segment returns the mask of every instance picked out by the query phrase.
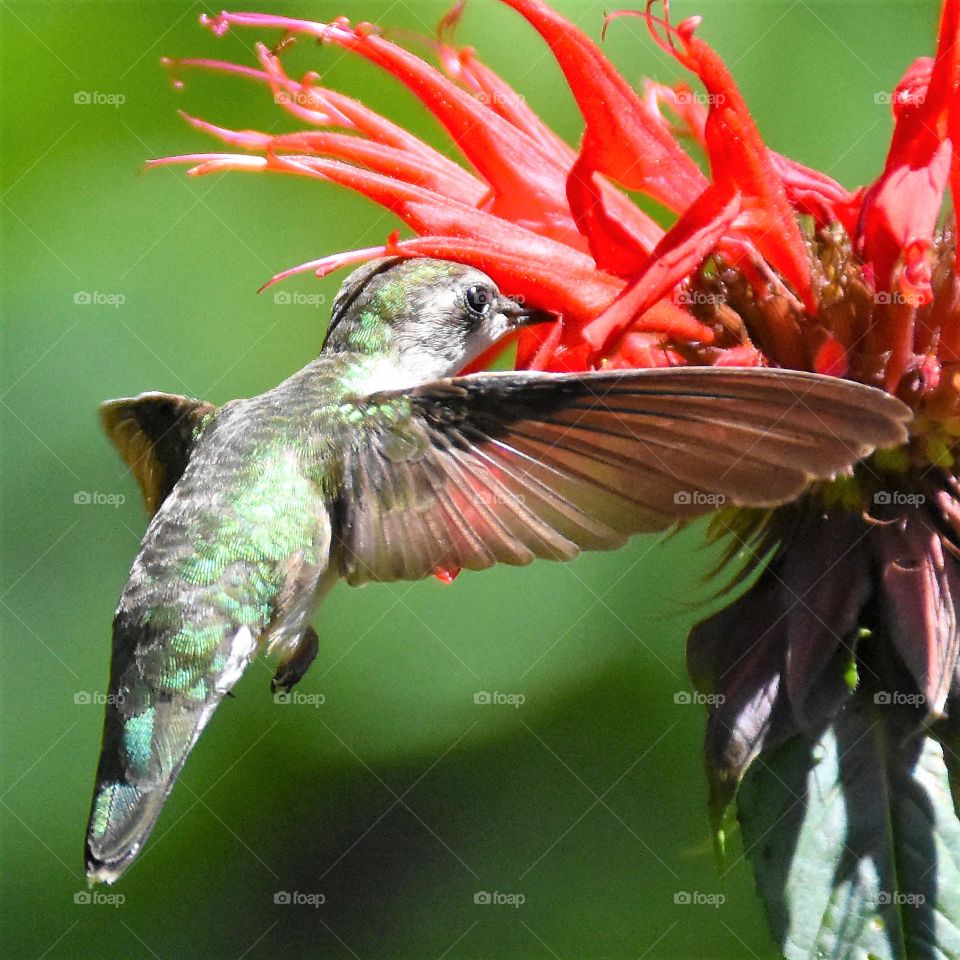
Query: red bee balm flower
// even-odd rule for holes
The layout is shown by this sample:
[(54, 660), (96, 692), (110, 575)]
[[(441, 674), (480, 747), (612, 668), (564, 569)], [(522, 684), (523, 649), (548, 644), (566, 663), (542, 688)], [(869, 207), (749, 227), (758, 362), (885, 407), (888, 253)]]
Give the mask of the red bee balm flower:
[[(739, 816), (775, 929), (789, 956), (829, 955), (837, 941), (881, 957), (914, 938), (957, 956), (958, 909), (938, 900), (948, 862), (960, 862), (960, 829), (945, 786), (960, 725), (948, 713), (957, 689), (960, 605), (960, 485), (956, 461), (960, 422), (960, 308), (954, 217), (943, 220), (944, 195), (960, 191), (960, 163), (953, 149), (960, 136), (960, 0), (945, 0), (936, 57), (915, 60), (892, 96), (895, 128), (885, 168), (874, 183), (855, 191), (766, 147), (728, 69), (697, 32), (699, 21), (640, 11), (654, 40), (703, 84), (707, 96), (649, 81), (638, 95), (584, 33), (540, 0), (501, 0), (532, 24), (553, 51), (586, 123), (579, 151), (558, 139), (499, 76), (451, 39), (463, 2), (442, 21), (435, 47), (439, 68), (385, 38), (372, 24), (322, 23), (257, 13), (224, 13), (201, 21), (219, 35), (234, 27), (281, 30), (285, 41), (273, 49), (258, 43), (256, 69), (213, 60), (167, 61), (178, 71), (191, 67), (236, 74), (260, 82), (304, 129), (279, 135), (231, 130), (188, 116), (189, 123), (239, 151), (171, 157), (153, 163), (191, 163), (194, 175), (232, 169), (294, 174), (352, 188), (392, 211), (416, 236), (391, 235), (381, 246), (327, 256), (285, 271), (270, 282), (307, 270), (320, 275), (380, 255), (462, 260), (489, 273), (506, 293), (558, 314), (559, 323), (521, 332), (517, 366), (556, 371), (683, 364), (764, 365), (811, 370), (882, 387), (912, 406), (916, 416), (911, 440), (773, 512), (720, 511), (711, 536), (727, 539), (730, 562), (746, 546), (748, 560), (737, 582), (756, 574), (749, 590), (690, 634), (690, 673), (709, 704), (707, 760), (718, 827), (740, 784)], [(281, 67), (282, 49), (298, 37), (341, 48), (375, 64), (408, 88), (441, 123), (468, 163), (460, 166), (362, 103), (323, 86), (314, 73), (294, 80)], [(665, 231), (619, 189), (641, 192), (677, 216)], [(680, 144), (678, 131), (703, 148), (709, 161), (707, 176)], [(925, 871), (905, 861), (926, 848)], [(817, 926), (838, 914), (855, 922)], [(831, 869), (814, 871), (818, 854)]]

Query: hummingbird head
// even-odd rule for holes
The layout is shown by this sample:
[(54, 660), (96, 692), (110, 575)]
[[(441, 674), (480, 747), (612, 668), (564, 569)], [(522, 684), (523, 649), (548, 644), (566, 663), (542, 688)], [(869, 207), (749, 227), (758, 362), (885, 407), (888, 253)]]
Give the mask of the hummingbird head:
[(349, 352), (384, 358), (395, 370), (399, 377), (413, 383), (455, 374), (492, 345), (521, 326), (555, 319), (551, 314), (531, 309), (503, 295), (489, 276), (472, 267), (446, 260), (387, 258), (370, 262), (347, 277), (333, 303), (331, 320), (323, 348), (325, 352)]

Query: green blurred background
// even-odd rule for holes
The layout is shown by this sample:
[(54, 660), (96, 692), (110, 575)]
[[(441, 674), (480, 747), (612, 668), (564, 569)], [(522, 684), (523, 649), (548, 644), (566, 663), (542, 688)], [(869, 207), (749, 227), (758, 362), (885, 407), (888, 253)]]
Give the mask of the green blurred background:
[[(117, 887), (98, 889), (124, 902), (83, 903), (82, 840), (99, 740), (112, 611), (146, 523), (135, 486), (98, 430), (94, 409), (101, 399), (158, 388), (221, 402), (267, 389), (315, 356), (339, 277), (289, 281), (287, 304), (255, 289), (276, 270), (322, 254), (381, 242), (395, 224), (362, 198), (304, 180), (233, 175), (188, 181), (180, 167), (138, 174), (145, 158), (211, 148), (175, 115), (180, 107), (227, 126), (291, 129), (267, 92), (243, 81), (189, 73), (185, 91), (173, 90), (158, 57), (210, 55), (251, 63), (254, 32), (234, 31), (219, 41), (196, 25), (200, 3), (2, 2), (4, 316), (0, 416), (3, 434), (2, 777), (0, 816), (3, 956), (22, 958), (602, 958), (775, 958), (737, 840), (721, 878), (709, 847), (700, 756), (703, 709), (684, 702), (683, 637), (709, 598), (701, 527), (661, 545), (644, 537), (617, 554), (462, 577), (450, 588), (434, 583), (335, 590), (315, 619), (323, 645), (296, 704), (276, 705), (269, 694), (270, 664), (255, 664), (195, 750), (142, 858)], [(853, 186), (877, 174), (890, 132), (888, 92), (913, 56), (931, 52), (938, 4), (931, 2), (690, 2), (676, 3), (673, 17), (704, 13), (702, 33), (730, 63), (769, 143)], [(511, 81), (558, 131), (575, 142), (581, 124), (557, 69), (529, 27), (492, 0), (472, 0), (459, 35)], [(362, 98), (445, 148), (444, 137), (404, 91), (355, 59), (301, 44), (290, 67), (321, 69), (328, 83)], [(341, 14), (426, 33), (446, 9), (446, 0), (307, 0), (262, 8), (322, 20)], [(606, 48), (630, 80), (683, 78), (632, 20), (612, 28)], [(556, 5), (597, 36), (604, 4), (563, 0)], [(523, 705), (474, 704), (477, 691), (523, 695)], [(475, 904), (476, 893), (521, 895), (523, 905)], [(122, 106), (74, 102), (78, 92), (123, 96)], [(124, 503), (75, 503), (79, 492), (102, 495)]]

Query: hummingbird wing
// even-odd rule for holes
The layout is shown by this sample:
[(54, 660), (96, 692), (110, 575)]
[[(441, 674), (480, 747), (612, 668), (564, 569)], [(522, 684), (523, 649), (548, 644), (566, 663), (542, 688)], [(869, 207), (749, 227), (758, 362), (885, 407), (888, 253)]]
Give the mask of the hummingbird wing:
[(136, 397), (111, 400), (100, 405), (100, 415), (103, 428), (140, 486), (148, 512), (152, 516), (167, 497), (185, 470), (191, 450), (207, 417), (217, 409), (212, 404), (183, 396), (150, 391)]
[(421, 578), (442, 569), (484, 569), (498, 562), (520, 565), (538, 558), (569, 560), (581, 551), (619, 548), (631, 534), (661, 530), (725, 504), (769, 507), (794, 499), (811, 481), (827, 479), (879, 448), (905, 442), (910, 410), (890, 395), (854, 382), (802, 372), (770, 369), (688, 367), (624, 372), (555, 375), (526, 372), (466, 376), (432, 382), (415, 389), (374, 394), (358, 403), (363, 416), (345, 456), (339, 554), (342, 573), (352, 583)]

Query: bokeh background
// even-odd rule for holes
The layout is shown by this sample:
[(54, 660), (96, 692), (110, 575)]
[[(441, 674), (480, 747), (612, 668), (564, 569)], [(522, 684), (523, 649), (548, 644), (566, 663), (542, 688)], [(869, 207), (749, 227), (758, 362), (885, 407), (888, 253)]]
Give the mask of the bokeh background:
[[(664, 542), (642, 537), (617, 554), (463, 576), (448, 588), (435, 582), (334, 591), (315, 619), (323, 645), (294, 705), (272, 702), (267, 662), (255, 664), (197, 746), (143, 856), (119, 885), (86, 897), (81, 847), (98, 747), (112, 611), (146, 523), (136, 488), (99, 431), (94, 410), (101, 399), (157, 389), (222, 401), (267, 390), (316, 355), (338, 278), (290, 280), (279, 298), (255, 289), (280, 268), (333, 251), (381, 242), (395, 224), (369, 203), (336, 188), (294, 179), (241, 176), (188, 180), (179, 168), (138, 173), (145, 158), (208, 148), (175, 114), (180, 107), (227, 126), (281, 129), (288, 123), (264, 90), (236, 79), (187, 74), (185, 91), (173, 90), (158, 57), (210, 55), (252, 63), (253, 32), (234, 31), (219, 41), (196, 25), (202, 4), (2, 1), (3, 184), (2, 517), (2, 787), (0, 791), (1, 953), (16, 958), (533, 958), (775, 958), (737, 837), (720, 875), (709, 844), (700, 753), (704, 708), (689, 703), (682, 638), (710, 601), (702, 527)], [(876, 175), (891, 131), (887, 93), (913, 56), (932, 51), (937, 3), (677, 0), (674, 17), (703, 13), (702, 33), (730, 63), (769, 143), (852, 186)], [(580, 118), (552, 60), (529, 27), (492, 0), (472, 0), (460, 31), (571, 142), (579, 136)], [(445, 138), (404, 90), (355, 59), (306, 45), (289, 56), (446, 148)], [(262, 8), (322, 20), (344, 13), (402, 31), (430, 32), (446, 0), (301, 0)], [(612, 28), (605, 48), (631, 81), (684, 78), (632, 20)], [(596, 37), (604, 4), (558, 0), (557, 6)], [(478, 692), (502, 693), (523, 704), (474, 703)], [(477, 894), (497, 892), (511, 903), (476, 903)]]

